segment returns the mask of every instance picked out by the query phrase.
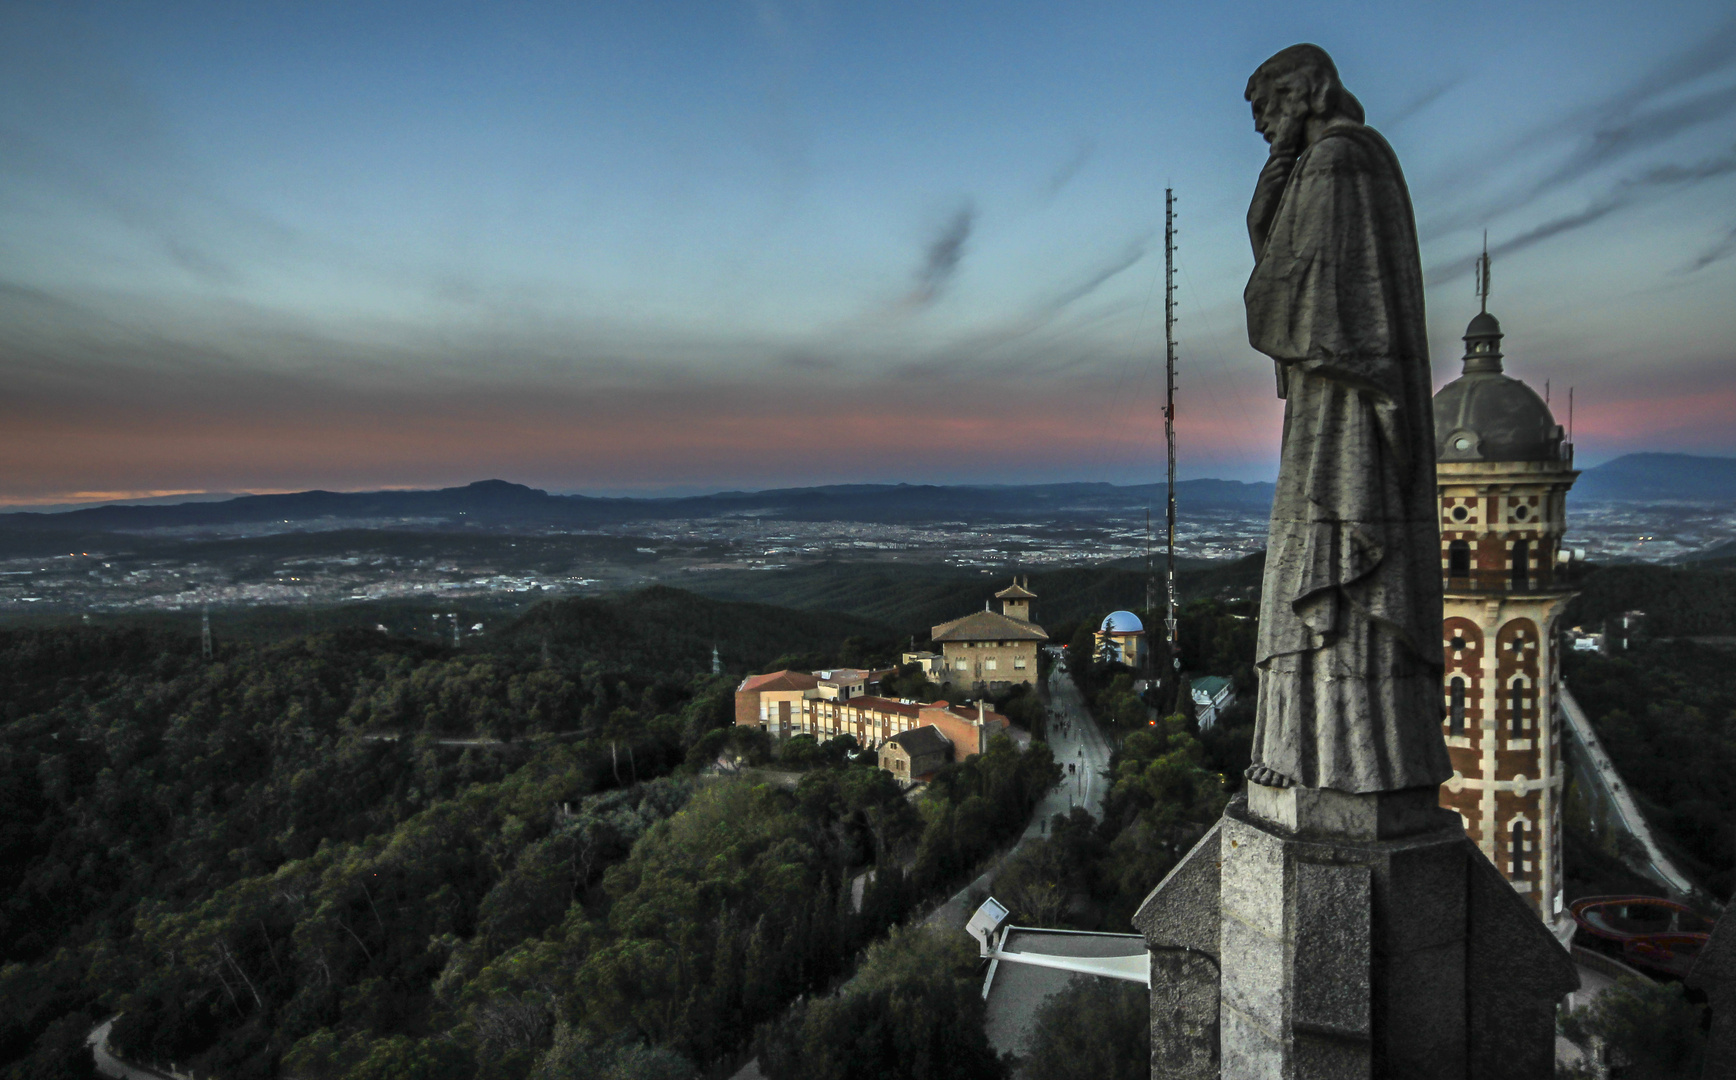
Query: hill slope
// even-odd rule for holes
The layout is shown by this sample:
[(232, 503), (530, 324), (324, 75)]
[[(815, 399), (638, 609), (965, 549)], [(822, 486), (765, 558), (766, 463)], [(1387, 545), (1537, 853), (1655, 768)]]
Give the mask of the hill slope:
[[(847, 613), (884, 625), (922, 645), (932, 626), (976, 610), (1010, 582), (1006, 577), (934, 565), (891, 566), (878, 563), (830, 563), (775, 572), (725, 572), (691, 576), (683, 585), (706, 595), (739, 600), (766, 600), (786, 607)], [(1029, 584), (1038, 597), (1034, 604), (1035, 619), (1051, 631), (1121, 608), (1137, 610), (1144, 607), (1146, 580), (1143, 570), (1110, 565), (1030, 572)], [(1265, 557), (1260, 553), (1232, 562), (1183, 560), (1178, 563), (1178, 591), (1181, 602), (1230, 592), (1240, 596), (1259, 585)]]
[[(835, 655), (852, 638), (860, 640), (849, 649), (853, 654), (874, 648), (876, 660), (891, 656), (895, 636), (884, 624), (853, 614), (814, 610), (793, 610), (764, 603), (712, 598), (664, 586), (595, 598), (572, 598), (536, 605), (487, 647), (493, 650), (532, 652), (546, 639), (553, 654), (638, 671), (688, 674), (709, 671), (714, 646), (726, 672), (761, 671), (779, 657), (810, 654)], [(843, 662), (866, 661), (869, 657), (852, 655)]]
[(1716, 457), (1666, 453), (1636, 453), (1622, 456), (1598, 466), (1584, 470), (1570, 494), (1574, 500), (1645, 501), (1713, 501), (1736, 500), (1736, 458)]

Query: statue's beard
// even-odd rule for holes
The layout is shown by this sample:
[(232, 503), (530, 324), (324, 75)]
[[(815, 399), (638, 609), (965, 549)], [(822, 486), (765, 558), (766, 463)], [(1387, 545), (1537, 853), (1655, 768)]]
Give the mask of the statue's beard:
[(1285, 156), (1294, 157), (1302, 151), (1306, 129), (1307, 113), (1302, 113), (1280, 115), (1270, 126), (1268, 140), (1272, 156)]

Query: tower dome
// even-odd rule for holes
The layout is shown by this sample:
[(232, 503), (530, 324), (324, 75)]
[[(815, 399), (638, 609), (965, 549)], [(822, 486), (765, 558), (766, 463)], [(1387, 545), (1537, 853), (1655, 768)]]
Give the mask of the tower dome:
[(1111, 634), (1122, 634), (1143, 633), (1144, 628), (1140, 619), (1130, 611), (1121, 610), (1110, 613), (1104, 620), (1100, 629), (1100, 633)]
[(1546, 403), (1526, 384), (1503, 373), (1500, 345), (1503, 335), (1498, 320), (1484, 310), (1471, 320), (1463, 339), (1467, 342), (1462, 375), (1442, 388), (1433, 399), (1437, 459), (1441, 461), (1552, 461), (1561, 458), (1563, 434)]

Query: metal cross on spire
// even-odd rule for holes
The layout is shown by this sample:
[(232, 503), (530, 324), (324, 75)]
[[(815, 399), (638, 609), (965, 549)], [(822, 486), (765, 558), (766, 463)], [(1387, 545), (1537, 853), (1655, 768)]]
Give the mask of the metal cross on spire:
[(1481, 299), (1481, 312), (1486, 313), (1490, 284), (1490, 258), (1487, 245), (1487, 234), (1485, 229), (1483, 244), (1483, 250), (1476, 263), (1476, 295)]

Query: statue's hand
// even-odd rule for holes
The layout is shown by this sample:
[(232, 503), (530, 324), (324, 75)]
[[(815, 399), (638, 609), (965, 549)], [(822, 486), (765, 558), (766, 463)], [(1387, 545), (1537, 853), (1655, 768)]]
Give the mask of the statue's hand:
[(1295, 166), (1297, 158), (1292, 152), (1275, 151), (1262, 169), (1247, 216), (1248, 229), (1256, 260), (1261, 258), (1277, 207)]

